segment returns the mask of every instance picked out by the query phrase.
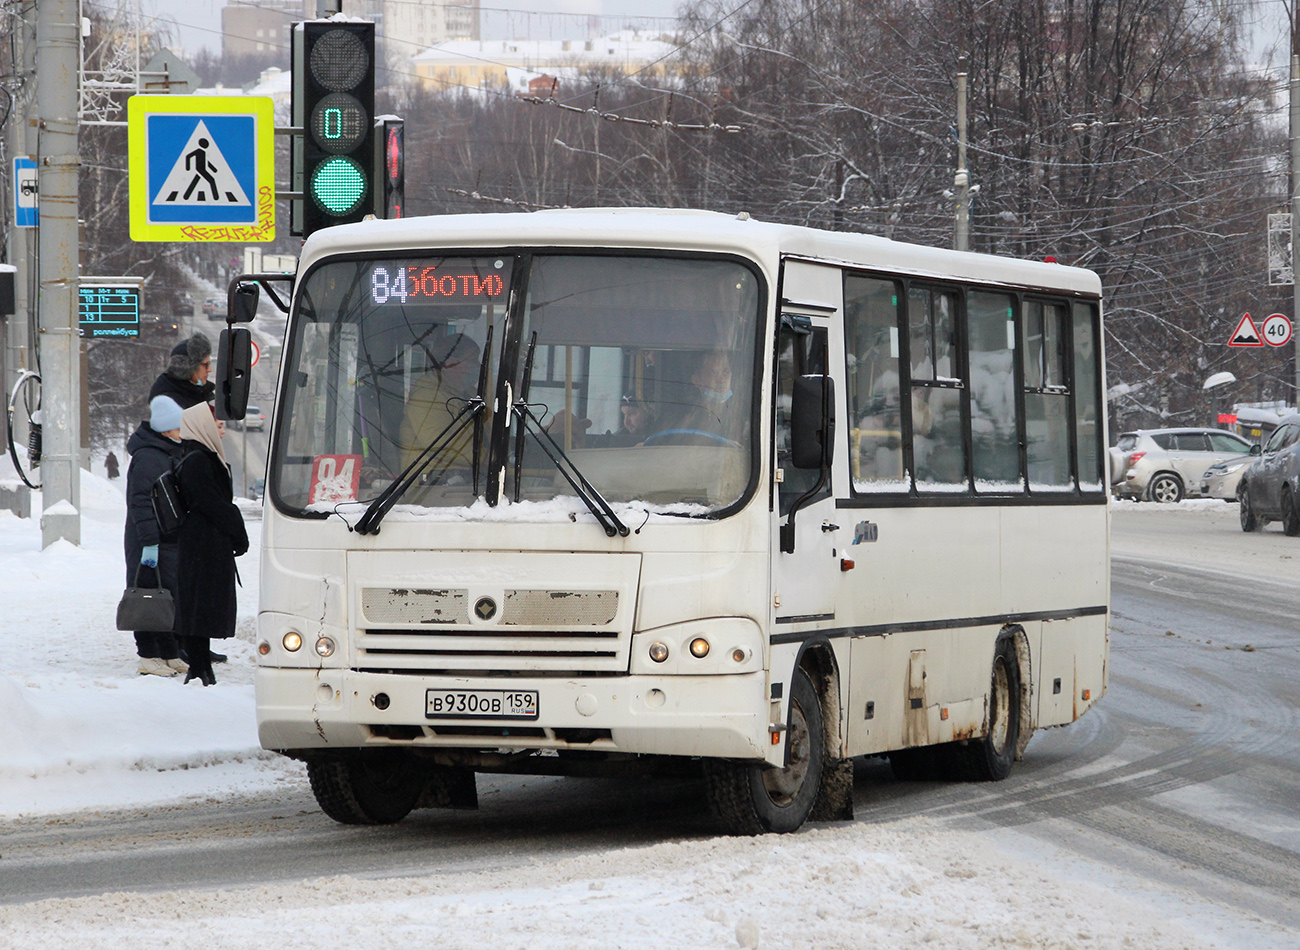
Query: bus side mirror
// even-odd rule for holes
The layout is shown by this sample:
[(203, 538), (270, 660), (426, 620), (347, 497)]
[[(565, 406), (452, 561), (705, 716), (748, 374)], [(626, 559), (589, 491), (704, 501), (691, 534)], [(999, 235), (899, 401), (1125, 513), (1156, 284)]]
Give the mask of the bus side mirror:
[(833, 458), (835, 421), (834, 416), (834, 383), (832, 378), (821, 375), (805, 375), (794, 379), (791, 413), (791, 463), (795, 468), (817, 470), (830, 465)]
[(1248, 454), (1253, 457), (1257, 457), (1262, 455), (1262, 445), (1257, 443), (1250, 446)]
[(254, 320), (258, 308), (260, 292), (257, 283), (240, 283), (235, 286), (232, 292), (228, 310), (230, 323), (248, 323)]
[(223, 420), (242, 420), (246, 413), (251, 383), (252, 345), (250, 330), (243, 327), (232, 327), (221, 331), (218, 346), (216, 405), (217, 418)]

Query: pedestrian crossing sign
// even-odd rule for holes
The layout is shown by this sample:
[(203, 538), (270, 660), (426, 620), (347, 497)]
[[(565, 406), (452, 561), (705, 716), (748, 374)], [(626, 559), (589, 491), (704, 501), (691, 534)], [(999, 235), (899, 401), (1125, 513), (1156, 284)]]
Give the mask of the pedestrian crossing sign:
[(270, 98), (235, 96), (219, 97), (203, 96), (133, 95), (128, 101), (130, 237), (135, 241), (222, 241), (247, 243), (270, 242), (275, 238), (274, 107)]

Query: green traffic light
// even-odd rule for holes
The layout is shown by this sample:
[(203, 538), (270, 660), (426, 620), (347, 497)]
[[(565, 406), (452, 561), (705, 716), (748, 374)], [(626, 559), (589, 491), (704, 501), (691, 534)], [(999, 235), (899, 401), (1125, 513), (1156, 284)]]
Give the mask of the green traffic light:
[(310, 188), (313, 196), (323, 209), (334, 215), (345, 215), (352, 211), (366, 194), (368, 185), (364, 171), (357, 162), (345, 156), (334, 156), (319, 164), (312, 175)]

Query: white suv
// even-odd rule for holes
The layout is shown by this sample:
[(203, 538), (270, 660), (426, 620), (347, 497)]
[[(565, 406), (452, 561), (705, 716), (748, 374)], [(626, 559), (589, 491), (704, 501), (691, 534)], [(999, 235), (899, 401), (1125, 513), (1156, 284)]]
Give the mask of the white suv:
[(1177, 502), (1186, 495), (1199, 493), (1205, 471), (1211, 465), (1232, 457), (1248, 454), (1252, 445), (1249, 441), (1227, 430), (1208, 428), (1176, 428), (1153, 430), (1138, 430), (1120, 435), (1116, 446), (1111, 449), (1112, 471), (1116, 477), (1115, 490), (1122, 496), (1165, 503)]

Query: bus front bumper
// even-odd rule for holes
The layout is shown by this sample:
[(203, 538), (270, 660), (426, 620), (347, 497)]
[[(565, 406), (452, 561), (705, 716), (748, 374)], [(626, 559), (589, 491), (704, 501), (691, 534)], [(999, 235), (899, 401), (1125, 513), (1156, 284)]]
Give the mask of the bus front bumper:
[[(259, 667), (256, 676), (257, 722), (262, 747), (281, 752), (386, 747), (433, 749), (580, 749), (640, 754), (717, 757), (754, 760), (772, 757), (763, 671), (731, 675), (508, 678), (401, 675), (337, 669), (294, 669)], [(536, 692), (536, 719), (505, 720), (486, 717), (429, 717), (429, 690), (473, 694), (495, 691)]]

